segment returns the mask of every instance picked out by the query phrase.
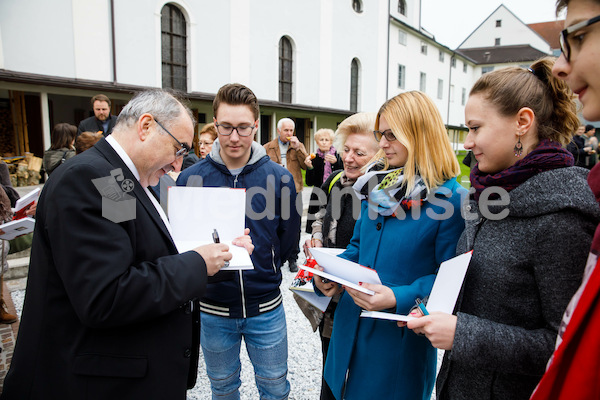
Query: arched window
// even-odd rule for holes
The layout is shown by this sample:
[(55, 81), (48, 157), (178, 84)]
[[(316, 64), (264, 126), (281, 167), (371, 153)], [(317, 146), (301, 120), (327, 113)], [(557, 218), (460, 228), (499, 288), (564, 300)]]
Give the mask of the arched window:
[(351, 63), (351, 68), (350, 91), (350, 110), (354, 112), (358, 111), (359, 74), (359, 64), (358, 59), (354, 58)]
[(354, 11), (358, 13), (362, 13), (363, 9), (363, 7), (362, 0), (352, 0), (352, 6)]
[(293, 50), (291, 41), (286, 37), (281, 37), (279, 44), (279, 102), (292, 103), (293, 72)]
[(162, 69), (162, 86), (165, 88), (171, 88), (187, 92), (187, 34), (186, 21), (185, 17), (179, 8), (171, 4), (166, 4), (161, 11), (161, 25)]
[(406, 16), (406, 1), (404, 0), (399, 0), (398, 3), (398, 12), (403, 15)]

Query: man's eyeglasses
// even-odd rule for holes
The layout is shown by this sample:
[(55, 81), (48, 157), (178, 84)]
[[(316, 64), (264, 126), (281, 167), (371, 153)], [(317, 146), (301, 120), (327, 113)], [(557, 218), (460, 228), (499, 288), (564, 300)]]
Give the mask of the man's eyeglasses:
[(175, 156), (178, 157), (182, 157), (187, 155), (191, 149), (190, 148), (187, 144), (182, 143), (169, 132), (155, 117), (155, 122), (166, 132), (174, 139), (181, 148), (180, 149), (176, 151)]
[(235, 129), (239, 136), (246, 137), (251, 135), (256, 125), (242, 125), (235, 127), (228, 124), (220, 124), (216, 122), (215, 125), (219, 134), (226, 136), (228, 136), (232, 134)]
[[(600, 15), (590, 19), (573, 25), (561, 31), (559, 39), (562, 53), (563, 53), (567, 62), (570, 62), (571, 52), (572, 48), (572, 44), (569, 40), (569, 36), (573, 33), (580, 29), (584, 28), (593, 24), (600, 21)], [(577, 43), (573, 43), (573, 47), (577, 49), (579, 48), (580, 43), (576, 42)]]
[(373, 131), (374, 136), (378, 143), (381, 140), (382, 136), (389, 142), (397, 140), (394, 134), (391, 129), (388, 129), (384, 131), (379, 131), (377, 130)]

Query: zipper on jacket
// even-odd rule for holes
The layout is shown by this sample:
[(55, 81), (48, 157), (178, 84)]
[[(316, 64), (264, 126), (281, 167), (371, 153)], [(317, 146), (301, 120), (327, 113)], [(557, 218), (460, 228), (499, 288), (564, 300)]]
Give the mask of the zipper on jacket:
[(276, 265), (275, 261), (275, 257), (274, 248), (275, 247), (271, 246), (272, 262), (273, 269), (274, 273), (277, 273)]
[(246, 302), (245, 299), (244, 282), (243, 277), (242, 270), (237, 271), (239, 274), (240, 284), (242, 307), (243, 318), (247, 318)]
[(237, 188), (237, 186), (239, 174), (235, 175), (235, 176), (233, 184), (233, 188)]

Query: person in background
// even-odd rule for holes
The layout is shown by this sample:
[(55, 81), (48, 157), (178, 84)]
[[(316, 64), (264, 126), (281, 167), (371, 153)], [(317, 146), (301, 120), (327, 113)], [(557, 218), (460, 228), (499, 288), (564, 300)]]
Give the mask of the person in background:
[(74, 147), (77, 155), (88, 149), (94, 146), (103, 136), (100, 132), (93, 132), (85, 131), (80, 134), (75, 140)]
[[(305, 161), (309, 155), (304, 145), (295, 134), (295, 124), (293, 120), (289, 118), (283, 118), (278, 121), (277, 126), (278, 137), (264, 145), (266, 151), (271, 160), (281, 165), (289, 171), (293, 177), (297, 194), (296, 201), (296, 208), (301, 213), (303, 209), (301, 193), (304, 185), (301, 170), (307, 168)], [(295, 250), (290, 255), (288, 262), (288, 267), (291, 272), (298, 272), (297, 259), (300, 250), (299, 245), (301, 230), (301, 221), (298, 221), (296, 244)]]
[[(533, 400), (562, 400), (598, 398), (600, 391), (600, 381), (598, 377), (600, 354), (600, 304), (598, 300), (600, 293), (600, 228), (596, 229), (588, 256), (582, 282), (563, 315), (555, 350), (545, 373), (531, 398)], [(558, 0), (557, 5), (557, 14), (567, 7), (567, 12), (564, 23), (565, 28), (561, 33), (561, 47), (562, 53), (554, 65), (553, 74), (558, 78), (564, 80), (578, 95), (583, 107), (582, 113), (584, 118), (590, 121), (600, 121), (600, 78), (597, 72), (600, 67), (598, 53), (600, 49), (600, 0)], [(600, 167), (598, 163), (588, 174), (588, 183), (598, 202), (600, 202)]]
[[(360, 201), (352, 188), (357, 178), (364, 174), (363, 168), (375, 155), (379, 149), (378, 142), (374, 139), (373, 131), (375, 123), (376, 113), (368, 113), (364, 112), (355, 114), (347, 118), (339, 125), (335, 135), (335, 147), (341, 149), (343, 165), (343, 170), (334, 170), (325, 181), (319, 189), (327, 195), (326, 203), (321, 206), (312, 225), (312, 232), (311, 239), (306, 240), (304, 247), (307, 258), (311, 257), (310, 248), (315, 247), (346, 248), (350, 241), (356, 221), (360, 213)], [(325, 312), (323, 312), (298, 296), (293, 296), (309, 320), (314, 330), (318, 327), (322, 346), (323, 368), (325, 364), (332, 331), (334, 314), (340, 295), (336, 294), (331, 300)], [(320, 400), (335, 400), (323, 377), (320, 396)]]
[(446, 350), (436, 385), (437, 399), (528, 399), (542, 375), (553, 348), (562, 314), (581, 281), (585, 260), (594, 229), (600, 219), (600, 210), (586, 182), (587, 171), (573, 166), (573, 157), (563, 146), (569, 142), (579, 123), (573, 94), (565, 83), (552, 76), (553, 58), (544, 58), (533, 63), (530, 68), (510, 67), (484, 74), (472, 87), (465, 110), (465, 122), (469, 130), (464, 147), (473, 151), (478, 163), (471, 173), (471, 182), (474, 193), (465, 211), (466, 226), (457, 246), (457, 254), (474, 251), (454, 315), (439, 312), (409, 321), (407, 327), (427, 337), (435, 347)]
[(588, 155), (588, 153), (591, 149), (590, 147), (586, 148), (585, 143), (585, 138), (583, 137), (585, 130), (585, 125), (580, 125), (577, 129), (569, 142), (566, 147), (569, 152), (571, 152), (574, 158), (574, 165), (585, 168)]
[[(360, 317), (361, 309), (373, 311), (389, 311), (400, 314), (408, 314), (416, 299), (425, 297), (430, 293), (440, 264), (455, 255), (456, 244), (464, 225), (460, 210), (461, 197), (467, 193), (455, 179), (460, 170), (439, 111), (431, 99), (422, 92), (410, 91), (395, 96), (382, 105), (377, 115), (374, 134), (379, 142), (380, 151), (376, 155), (377, 160), (363, 176), (359, 177), (353, 187), (361, 200), (361, 213), (346, 251), (339, 256), (376, 270), (383, 284), (379, 285), (362, 283), (362, 287), (376, 293), (371, 295), (346, 287), (342, 294), (335, 312), (334, 325), (325, 367), (325, 379), (336, 399), (429, 399), (435, 382), (437, 353), (428, 340), (404, 328), (398, 329), (395, 323), (387, 320)], [(321, 278), (314, 276), (314, 282), (318, 290), (329, 297), (341, 292), (336, 282), (324, 283)]]
[(200, 159), (204, 159), (211, 152), (213, 143), (217, 138), (217, 132), (213, 122), (212, 122), (205, 125), (199, 133), (198, 139), (198, 143), (199, 155)]
[(596, 130), (594, 126), (590, 124), (585, 126), (584, 139), (585, 137), (585, 146), (590, 148), (589, 149), (586, 164), (586, 168), (591, 169), (594, 167), (597, 161), (598, 141), (597, 137), (595, 136)]
[(77, 133), (77, 128), (73, 125), (66, 123), (60, 123), (54, 126), (51, 136), (51, 147), (44, 152), (42, 165), (45, 171), (49, 175), (67, 160), (75, 156), (76, 152), (73, 146)]
[[(13, 215), (11, 207), (15, 206), (16, 202), (20, 197), (11, 184), (8, 167), (4, 161), (0, 161), (0, 223), (4, 223), (8, 222), (12, 219)], [(0, 240), (0, 255), (1, 259), (0, 270), (0, 324), (11, 324), (17, 321), (17, 316), (8, 312), (3, 295), (3, 290), (4, 286), (3, 277), (8, 270), (8, 261), (7, 257), (10, 249), (10, 245), (8, 240)]]
[(111, 101), (105, 94), (97, 94), (91, 98), (91, 104), (93, 109), (94, 115), (81, 121), (77, 130), (77, 135), (78, 135), (85, 131), (96, 132), (101, 132), (105, 137), (111, 134), (117, 120), (117, 116), (111, 115)]
[[(240, 375), (240, 349), (243, 341), (253, 366), (256, 385), (261, 399), (288, 399), (290, 384), (287, 378), (288, 345), (286, 318), (280, 286), (282, 281), (281, 266), (296, 246), (296, 230), (301, 216), (293, 206), (296, 195), (291, 173), (270, 160), (264, 148), (254, 140), (258, 128), (260, 111), (257, 98), (249, 88), (240, 84), (227, 84), (220, 88), (213, 102), (213, 121), (219, 135), (206, 159), (183, 171), (177, 181), (177, 186), (194, 186), (197, 181), (204, 187), (227, 187), (244, 189), (253, 194), (246, 197), (246, 226), (250, 228), (256, 251), (252, 254), (253, 270), (222, 271), (208, 284), (206, 294), (200, 299), (201, 315), (201, 346), (214, 399), (239, 399)], [(265, 202), (265, 196), (274, 200)], [(265, 195), (256, 195), (257, 191)]]
[(312, 231), (312, 223), (315, 219), (315, 213), (319, 211), (320, 206), (316, 191), (320, 190), (321, 185), (326, 181), (333, 171), (343, 168), (343, 164), (341, 159), (333, 145), (334, 131), (326, 128), (318, 130), (315, 134), (315, 138), (318, 148), (317, 152), (308, 156), (305, 160), (305, 164), (308, 168), (305, 175), (306, 184), (314, 187), (310, 197), (310, 202), (308, 208), (305, 232), (310, 234)]

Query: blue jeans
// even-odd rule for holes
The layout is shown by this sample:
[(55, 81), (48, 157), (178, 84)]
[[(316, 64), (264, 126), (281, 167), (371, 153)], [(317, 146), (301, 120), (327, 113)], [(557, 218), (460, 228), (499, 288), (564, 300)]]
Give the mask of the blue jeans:
[(211, 383), (212, 399), (225, 400), (240, 400), (239, 388), (241, 384), (240, 375), (241, 368), (240, 357), (241, 340), (243, 335), (246, 344), (246, 348), (254, 369), (256, 382), (259, 393), (260, 399), (269, 400), (287, 399), (290, 391), (290, 385), (287, 379), (287, 361), (288, 355), (287, 330), (284, 309), (282, 304), (274, 310), (251, 318), (230, 318), (201, 313), (201, 345), (206, 365), (207, 373)]

